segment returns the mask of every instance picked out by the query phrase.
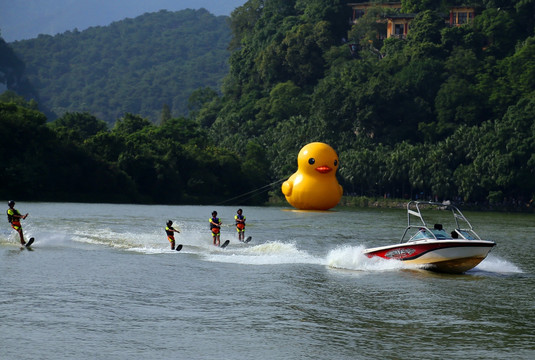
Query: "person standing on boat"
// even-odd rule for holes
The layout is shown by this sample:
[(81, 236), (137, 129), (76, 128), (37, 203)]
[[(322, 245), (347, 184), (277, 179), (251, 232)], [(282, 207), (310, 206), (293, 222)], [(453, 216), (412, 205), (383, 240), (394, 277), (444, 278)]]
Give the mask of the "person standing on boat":
[(238, 240), (242, 242), (245, 240), (245, 224), (246, 218), (243, 214), (242, 208), (237, 210), (237, 215), (235, 215), (236, 228), (237, 230), (238, 236)]
[(220, 246), (220, 229), (222, 224), (221, 220), (217, 217), (217, 211), (213, 211), (212, 213), (212, 217), (209, 219), (210, 227), (212, 233), (213, 241), (213, 245), (218, 246)]
[(171, 250), (175, 250), (175, 242), (174, 233), (180, 233), (180, 231), (173, 228), (173, 222), (170, 220), (168, 220), (166, 224), (166, 228), (165, 229), (167, 236), (167, 238), (171, 245)]
[(8, 220), (11, 225), (12, 228), (18, 232), (20, 239), (21, 246), (27, 244), (24, 240), (23, 232), (21, 223), (20, 222), (21, 219), (25, 219), (28, 215), (28, 213), (24, 214), (26, 215), (21, 215), (19, 211), (15, 209), (14, 210), (15, 201), (11, 200), (8, 203), (9, 209), (7, 210), (7, 214)]

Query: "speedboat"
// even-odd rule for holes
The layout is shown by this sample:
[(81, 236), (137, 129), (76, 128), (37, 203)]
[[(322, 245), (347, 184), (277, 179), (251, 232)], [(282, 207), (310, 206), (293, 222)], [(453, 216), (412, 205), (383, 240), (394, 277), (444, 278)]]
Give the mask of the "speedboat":
[[(473, 268), (486, 258), (491, 249), (497, 244), (493, 241), (482, 240), (473, 229), (470, 223), (457, 207), (449, 203), (410, 201), (407, 206), (408, 225), (398, 244), (367, 249), (363, 252), (368, 258), (376, 257), (399, 260), (409, 264), (413, 264), (424, 269), (438, 272), (453, 273), (463, 273)], [(432, 228), (423, 218), (422, 209), (434, 219), (439, 212), (444, 216), (444, 211), (451, 211), (454, 221), (450, 221), (452, 229), (449, 234), (444, 230), (443, 223), (435, 223)]]

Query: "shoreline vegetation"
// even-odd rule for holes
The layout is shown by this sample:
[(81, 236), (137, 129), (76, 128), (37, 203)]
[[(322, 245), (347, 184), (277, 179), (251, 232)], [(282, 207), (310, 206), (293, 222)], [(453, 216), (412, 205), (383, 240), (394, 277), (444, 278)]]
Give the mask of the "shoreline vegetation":
[[(396, 209), (406, 209), (407, 204), (411, 199), (359, 196), (343, 196), (337, 207), (342, 208), (373, 208)], [(515, 201), (500, 203), (480, 203), (458, 202), (452, 201), (452, 203), (460, 207), (464, 211), (481, 211), (504, 212), (534, 213), (535, 210), (532, 199), (529, 202)], [(271, 196), (267, 204), (269, 206), (290, 206), (283, 197), (275, 196)], [(431, 199), (420, 199), (424, 201), (431, 201)]]

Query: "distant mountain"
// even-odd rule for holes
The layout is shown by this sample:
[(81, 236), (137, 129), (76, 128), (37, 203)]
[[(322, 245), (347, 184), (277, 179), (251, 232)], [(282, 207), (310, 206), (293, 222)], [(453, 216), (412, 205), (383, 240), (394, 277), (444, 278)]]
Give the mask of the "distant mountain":
[(0, 93), (1, 93), (7, 90), (11, 90), (27, 98), (36, 98), (37, 95), (25, 75), (25, 66), (23, 62), (15, 53), (10, 45), (5, 42), (1, 37), (0, 40)]
[(53, 0), (39, 1), (5, 0), (0, 2), (0, 27), (2, 37), (8, 42), (35, 38), (40, 34), (54, 35), (77, 28), (81, 31), (93, 26), (106, 26), (113, 22), (128, 18), (133, 18), (142, 14), (154, 12), (161, 10), (178, 11), (186, 9), (197, 9), (204, 8), (216, 15), (230, 15), (235, 8), (244, 4), (247, 0), (149, 0)]
[(16, 54), (26, 65), (26, 74), (40, 96), (40, 105), (50, 110), (49, 121), (68, 112), (88, 112), (111, 124), (126, 113), (138, 114), (155, 122), (159, 120), (164, 104), (170, 107), (172, 116), (186, 115), (189, 95), (195, 90), (202, 87), (219, 88), (223, 78), (228, 72), (229, 53), (226, 49), (232, 35), (225, 16), (214, 16), (205, 9), (170, 12), (164, 10), (117, 22), (104, 27), (93, 27), (83, 31), (69, 31), (55, 36), (41, 35), (35, 39), (19, 41), (10, 43)]

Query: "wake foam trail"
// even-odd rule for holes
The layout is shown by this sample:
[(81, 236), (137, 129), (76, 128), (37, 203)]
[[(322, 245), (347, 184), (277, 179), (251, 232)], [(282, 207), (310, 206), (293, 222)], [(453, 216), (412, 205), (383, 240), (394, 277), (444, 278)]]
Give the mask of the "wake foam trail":
[[(24, 237), (27, 242), (31, 237), (35, 237), (35, 242), (33, 243), (32, 248), (57, 247), (67, 246), (72, 243), (70, 236), (60, 232), (40, 231), (35, 235), (33, 232), (24, 230)], [(13, 233), (9, 233), (7, 237), (0, 236), (0, 244), (12, 245), (19, 247), (20, 245), (19, 235), (14, 232)]]
[(169, 247), (166, 239), (159, 233), (140, 233), (122, 232), (120, 233), (109, 228), (103, 228), (96, 231), (92, 229), (79, 229), (73, 232), (70, 239), (73, 243), (90, 245), (103, 246), (115, 249), (150, 254), (155, 254), (165, 252)]
[(326, 259), (326, 265), (332, 268), (338, 269), (362, 271), (386, 271), (411, 268), (402, 262), (383, 259), (378, 257), (369, 258), (363, 254), (365, 247), (363, 246), (346, 246), (344, 247), (338, 248), (331, 250)]
[(216, 262), (235, 263), (239, 264), (256, 265), (291, 264), (323, 264), (325, 260), (313, 256), (306, 252), (298, 249), (295, 244), (275, 241), (244, 248), (229, 248), (207, 255), (205, 260)]
[(500, 274), (517, 274), (524, 273), (519, 267), (512, 263), (506, 260), (500, 258), (491, 254), (477, 266), (471, 271), (481, 271), (490, 272)]

